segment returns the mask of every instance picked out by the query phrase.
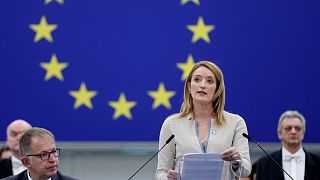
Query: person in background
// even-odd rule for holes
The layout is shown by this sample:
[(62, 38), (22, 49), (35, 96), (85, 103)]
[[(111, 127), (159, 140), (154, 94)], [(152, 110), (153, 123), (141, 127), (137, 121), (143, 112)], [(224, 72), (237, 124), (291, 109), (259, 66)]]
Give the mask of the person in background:
[(13, 175), (17, 174), (25, 170), (26, 168), (21, 162), (19, 152), (19, 140), (22, 134), (27, 130), (31, 128), (32, 128), (30, 124), (23, 120), (19, 119), (14, 121), (8, 125), (6, 133), (7, 133), (7, 138), (6, 145), (10, 148), (12, 155), (10, 158), (1, 160), (0, 163), (0, 179), (3, 178)]
[(5, 159), (7, 159), (11, 157), (12, 153), (9, 147), (5, 145), (6, 146), (3, 146), (0, 150), (0, 160)]
[[(217, 65), (208, 61), (202, 61), (195, 64), (187, 78), (184, 87), (184, 101), (180, 113), (169, 116), (163, 123), (160, 134), (159, 147), (163, 146), (168, 138), (174, 133), (175, 137), (158, 155), (158, 164), (155, 176), (157, 180), (170, 180), (179, 178), (178, 166), (172, 163), (174, 159), (181, 159), (185, 153), (221, 153), (221, 159), (225, 161), (223, 166), (222, 179), (234, 179), (239, 176), (244, 177), (249, 176), (251, 169), (251, 164), (249, 152), (248, 140), (242, 136), (242, 133), (247, 133), (247, 128), (244, 120), (241, 116), (224, 111), (225, 101), (225, 90), (223, 74)], [(242, 160), (241, 164), (236, 160)]]
[[(278, 130), (277, 128), (278, 137), (282, 143), (282, 147), (279, 151), (269, 154), (282, 166), (285, 171), (287, 171), (294, 180), (314, 180), (320, 178), (320, 158), (314, 154), (308, 151), (303, 148), (302, 143), (306, 129), (306, 121), (303, 115), (297, 111), (292, 111), (290, 110), (283, 113), (280, 117), (278, 123)], [(258, 160), (256, 164), (256, 180), (267, 180), (272, 179), (283, 180), (287, 180), (291, 179), (288, 175), (283, 172), (269, 157), (265, 156)]]
[(19, 140), (20, 152), (21, 160), (24, 166), (28, 169), (16, 175), (5, 178), (4, 180), (76, 180), (73, 178), (69, 177), (62, 174), (58, 171), (59, 161), (60, 149), (56, 147), (55, 139), (52, 133), (46, 129), (40, 128), (31, 128), (24, 133), (21, 137), (20, 142)]

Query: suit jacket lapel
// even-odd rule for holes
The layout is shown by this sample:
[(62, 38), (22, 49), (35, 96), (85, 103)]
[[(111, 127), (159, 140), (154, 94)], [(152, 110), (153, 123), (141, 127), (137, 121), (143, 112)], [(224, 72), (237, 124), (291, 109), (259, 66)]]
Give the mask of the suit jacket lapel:
[(304, 149), (303, 149), (305, 153), (305, 168), (304, 179), (307, 180), (309, 179), (308, 174), (311, 172), (309, 172), (312, 166), (314, 165), (309, 153)]
[(20, 175), (14, 176), (16, 177), (12, 179), (15, 180), (28, 180), (27, 170), (24, 171), (19, 174)]
[(60, 180), (59, 172), (58, 172), (50, 179), (55, 180)]
[(28, 173), (27, 175), (28, 171), (26, 169), (25, 172), (23, 174), (23, 179), (28, 180)]
[(10, 157), (10, 162), (8, 167), (10, 168), (11, 172), (10, 176), (11, 175), (13, 175), (13, 170), (12, 163), (12, 159)]
[[(274, 169), (273, 167), (274, 171), (275, 169), (274, 176), (273, 178), (277, 180), (284, 180), (284, 176), (283, 172), (284, 173), (280, 167), (277, 167), (279, 166), (275, 163), (273, 163)], [(282, 166), (282, 149), (276, 153), (274, 158), (277, 163)]]

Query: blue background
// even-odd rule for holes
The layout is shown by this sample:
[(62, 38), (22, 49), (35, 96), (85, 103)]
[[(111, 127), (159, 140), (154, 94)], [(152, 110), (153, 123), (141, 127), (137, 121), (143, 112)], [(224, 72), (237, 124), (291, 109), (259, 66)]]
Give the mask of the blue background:
[[(183, 7), (178, 0), (152, 1), (148, 0), (96, 1), (66, 1), (63, 5), (53, 2), (47, 5), (42, 1), (9, 0), (0, 2), (0, 84), (0, 140), (5, 140), (5, 128), (13, 119), (20, 118), (27, 120), (34, 126), (44, 127), (52, 131), (59, 141), (157, 141), (162, 123), (167, 116), (178, 111), (183, 99), (183, 83), (181, 79), (182, 71), (177, 68), (177, 63), (185, 63), (188, 55), (192, 54), (195, 60), (208, 59), (220, 66), (225, 75), (226, 93), (226, 110), (241, 115), (246, 121), (250, 135), (259, 141), (278, 142), (276, 132), (277, 122), (281, 113), (288, 109), (296, 109), (306, 116), (307, 122), (306, 142), (319, 142), (320, 116), (318, 103), (320, 102), (319, 68), (320, 62), (320, 0), (270, 0), (266, 1), (240, 0), (215, 1), (211, 0), (200, 0), (200, 7), (190, 2)], [(58, 29), (52, 32), (54, 43), (49, 43), (45, 40), (33, 43), (35, 32), (29, 28), (29, 24), (38, 24), (42, 15), (46, 16), (49, 24), (58, 24)], [(59, 62), (67, 62), (70, 66), (63, 70), (64, 82), (54, 78), (44, 82), (45, 71), (38, 64), (49, 61), (53, 53), (57, 55)], [(85, 82), (88, 89), (97, 91), (98, 95), (92, 99), (93, 110), (83, 106), (77, 109), (72, 108), (75, 100), (68, 92), (72, 90), (78, 90), (81, 82)], [(128, 101), (136, 101), (138, 105), (130, 109), (133, 117), (130, 121), (124, 115), (115, 120), (111, 119), (115, 110), (109, 106), (107, 102), (118, 100), (120, 92), (124, 92)], [(199, 16), (203, 17), (206, 25), (215, 25), (216, 29), (209, 33), (211, 44), (201, 41), (191, 43), (192, 33), (185, 26), (195, 25)], [(164, 82), (166, 90), (177, 92), (170, 100), (171, 110), (161, 106), (152, 110), (153, 99), (147, 95), (147, 91), (156, 91), (160, 82)]]

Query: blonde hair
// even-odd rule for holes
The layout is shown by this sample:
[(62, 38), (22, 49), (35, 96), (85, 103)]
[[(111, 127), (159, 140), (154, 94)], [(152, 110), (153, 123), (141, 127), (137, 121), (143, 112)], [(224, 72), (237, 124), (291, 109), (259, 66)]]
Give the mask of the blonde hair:
[(184, 89), (184, 101), (181, 108), (179, 116), (184, 117), (188, 115), (188, 114), (192, 114), (192, 120), (194, 116), (193, 107), (193, 100), (191, 95), (189, 92), (188, 88), (188, 84), (191, 83), (191, 80), (194, 73), (199, 67), (204, 67), (210, 70), (214, 75), (216, 79), (217, 87), (212, 103), (213, 111), (212, 117), (215, 119), (216, 125), (221, 126), (225, 123), (225, 120), (223, 114), (225, 103), (225, 89), (223, 73), (217, 65), (209, 61), (201, 61), (197, 63), (196, 63), (190, 72), (185, 82)]

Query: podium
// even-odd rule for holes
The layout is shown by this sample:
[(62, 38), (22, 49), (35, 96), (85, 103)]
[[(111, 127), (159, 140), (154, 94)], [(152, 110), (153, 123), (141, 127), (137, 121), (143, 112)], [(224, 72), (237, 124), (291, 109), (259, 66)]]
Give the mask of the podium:
[(202, 153), (188, 153), (190, 154), (185, 154), (182, 159), (177, 160), (178, 166), (178, 171), (180, 175), (180, 180), (221, 180), (222, 178), (222, 174), (224, 162), (221, 158), (221, 154), (211, 153), (206, 154)]

